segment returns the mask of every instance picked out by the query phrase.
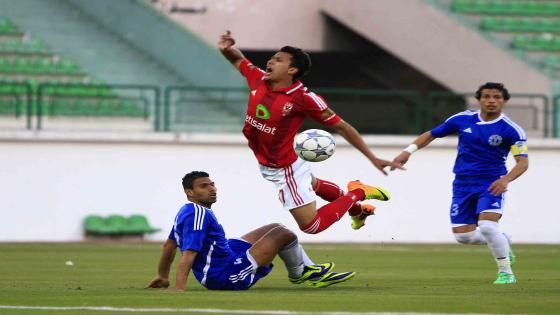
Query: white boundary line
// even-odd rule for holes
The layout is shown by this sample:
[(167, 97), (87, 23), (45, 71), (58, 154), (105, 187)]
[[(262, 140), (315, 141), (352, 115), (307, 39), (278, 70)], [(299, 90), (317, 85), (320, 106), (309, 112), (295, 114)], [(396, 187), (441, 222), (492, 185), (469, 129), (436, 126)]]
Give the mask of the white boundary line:
[[(135, 308), (125, 307), (95, 306), (68, 307), (60, 306), (20, 306), (0, 305), (0, 309), (15, 310), (36, 310), (59, 311), (70, 311), (74, 310), (95, 311), (120, 312), (150, 312), (173, 313), (196, 313), (223, 314), (242, 314), (273, 315), (458, 315), (460, 314), (438, 313), (425, 313), (407, 312), (403, 313), (389, 312), (317, 312), (299, 311), (277, 310), (238, 310), (216, 309), (179, 308)], [(462, 313), (472, 315), (483, 315), (485, 314), (466, 313)]]

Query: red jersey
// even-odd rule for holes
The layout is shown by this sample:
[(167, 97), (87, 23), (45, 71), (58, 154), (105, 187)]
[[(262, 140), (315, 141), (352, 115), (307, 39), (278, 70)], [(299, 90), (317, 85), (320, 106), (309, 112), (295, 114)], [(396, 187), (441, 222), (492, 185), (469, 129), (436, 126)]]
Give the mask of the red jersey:
[(249, 60), (245, 59), (240, 63), (240, 72), (247, 80), (250, 90), (250, 94), (243, 133), (247, 140), (258, 161), (262, 165), (275, 168), (281, 168), (290, 165), (298, 159), (293, 147), (293, 141), (296, 134), (307, 115), (326, 126), (333, 125), (342, 119), (334, 113), (326, 118), (322, 118), (322, 114), (329, 108), (321, 96), (307, 90), (300, 81), (296, 81), (292, 86), (275, 91), (270, 90), (269, 84), (262, 79), (265, 73), (263, 70), (253, 65)]

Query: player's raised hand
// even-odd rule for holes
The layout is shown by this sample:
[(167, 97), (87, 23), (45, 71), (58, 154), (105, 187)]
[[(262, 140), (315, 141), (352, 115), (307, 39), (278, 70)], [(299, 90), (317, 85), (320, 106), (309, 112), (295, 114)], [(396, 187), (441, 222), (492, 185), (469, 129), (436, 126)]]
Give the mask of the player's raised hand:
[(219, 37), (218, 43), (218, 47), (220, 50), (224, 50), (229, 48), (235, 45), (235, 41), (231, 35), (231, 33), (228, 29), (226, 32)]
[(148, 288), (168, 288), (169, 286), (169, 280), (165, 278), (159, 277), (161, 276), (157, 276), (145, 287)]
[(504, 177), (501, 178), (495, 181), (489, 186), (488, 190), (492, 195), (497, 196), (507, 191), (507, 187), (509, 183), (509, 180)]
[(405, 151), (403, 151), (396, 157), (394, 159), (391, 164), (391, 166), (390, 170), (393, 171), (398, 168), (399, 169), (404, 169), (404, 164), (406, 164), (411, 154), (409, 152)]

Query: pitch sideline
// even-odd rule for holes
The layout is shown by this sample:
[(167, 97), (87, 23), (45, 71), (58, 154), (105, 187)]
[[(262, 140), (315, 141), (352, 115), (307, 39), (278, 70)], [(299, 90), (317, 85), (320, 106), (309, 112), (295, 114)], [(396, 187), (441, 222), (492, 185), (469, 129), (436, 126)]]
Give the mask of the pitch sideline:
[[(0, 309), (11, 310), (35, 310), (58, 311), (96, 311), (119, 312), (150, 312), (198, 314), (196, 313), (213, 314), (236, 314), (275, 315), (459, 315), (461, 314), (439, 313), (396, 312), (319, 312), (299, 311), (277, 310), (238, 310), (216, 309), (182, 308), (140, 308), (122, 307), (100, 306), (81, 306), (77, 307), (55, 306), (27, 306), (5, 305), (0, 305)], [(483, 314), (467, 313), (470, 315), (490, 315), (488, 314)]]

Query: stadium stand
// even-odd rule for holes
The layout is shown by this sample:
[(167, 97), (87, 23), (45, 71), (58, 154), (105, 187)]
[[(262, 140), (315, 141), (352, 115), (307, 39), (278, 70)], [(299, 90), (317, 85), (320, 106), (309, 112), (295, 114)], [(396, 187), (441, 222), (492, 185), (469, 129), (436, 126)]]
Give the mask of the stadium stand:
[[(113, 2), (61, 1), (46, 2), (34, 0), (20, 2), (0, 2), (0, 12), (10, 16), (3, 19), (3, 28), (8, 36), (0, 35), (0, 75), (5, 81), (16, 82), (27, 81), (33, 83), (68, 83), (73, 85), (64, 91), (56, 88), (56, 95), (52, 94), (53, 87), (43, 90), (44, 105), (41, 111), (50, 117), (122, 117), (151, 119), (147, 126), (153, 125), (152, 116), (156, 115), (156, 94), (148, 97), (130, 90), (122, 91), (115, 89), (113, 95), (95, 94), (98, 89), (89, 85), (100, 85), (104, 82), (129, 85), (148, 85), (159, 87), (161, 94), (166, 86), (188, 86), (194, 83), (205, 84), (203, 77), (217, 82), (213, 85), (224, 86), (230, 76), (241, 82), (239, 75), (216, 53), (215, 49), (194, 41), (184, 40), (192, 35), (165, 19), (151, 7), (137, 1), (117, 3)], [(227, 110), (204, 92), (197, 97), (199, 103), (194, 105), (181, 101), (171, 104), (172, 130), (230, 131), (239, 129), (242, 123), (242, 117), (238, 110), (245, 104), (229, 102)], [(15, 106), (16, 98), (11, 91), (0, 104), (5, 115), (21, 111), (21, 106)], [(130, 18), (130, 23), (141, 38), (127, 38), (132, 32), (125, 25), (129, 18), (120, 18), (118, 12), (138, 12)], [(201, 63), (190, 56), (190, 51), (199, 56), (208, 54), (207, 67), (201, 67)], [(169, 47), (163, 43), (155, 45), (155, 40), (164, 38), (168, 41), (169, 35), (177, 45)], [(211, 125), (201, 119), (200, 110), (204, 106), (202, 118), (211, 116)], [(55, 19), (35, 19), (37, 15), (58, 17)], [(156, 55), (150, 50), (157, 46), (156, 51), (166, 51), (161, 55)], [(220, 63), (227, 72), (215, 70)], [(150, 29), (138, 28), (139, 24), (150, 25)], [(186, 70), (185, 65), (194, 62), (196, 69), (191, 65)], [(146, 35), (155, 38), (146, 42)], [(145, 47), (144, 41), (155, 47)], [(150, 17), (153, 23), (145, 23)], [(230, 108), (237, 108), (233, 113)], [(81, 89), (76, 85), (84, 85)]]
[[(2, 17), (0, 21), (0, 35), (10, 35), (10, 37), (0, 37), (0, 75), (4, 84), (0, 84), (0, 115), (19, 115), (23, 110), (23, 95), (29, 92), (17, 84), (21, 82), (27, 82), (31, 87), (33, 92), (37, 92), (39, 84), (46, 83), (53, 85), (42, 90), (44, 95), (48, 96), (45, 103), (40, 103), (45, 107), (43, 112), (50, 116), (118, 116), (145, 117), (142, 107), (134, 101), (119, 95), (100, 80), (92, 80), (89, 75), (81, 67), (71, 60), (61, 57), (44, 42), (40, 40), (29, 38), (10, 18)], [(64, 84), (73, 84), (68, 87)]]
[(510, 43), (510, 47), (514, 50), (523, 52), (529, 57), (529, 61), (541, 68), (548, 75), (554, 79), (560, 78), (560, 71), (556, 62), (560, 54), (560, 10), (560, 1), (524, 1), (514, 0), (510, 1), (492, 0), (452, 0), (451, 8), (454, 12), (467, 15), (477, 21), (481, 31), (507, 34), (501, 37)]

